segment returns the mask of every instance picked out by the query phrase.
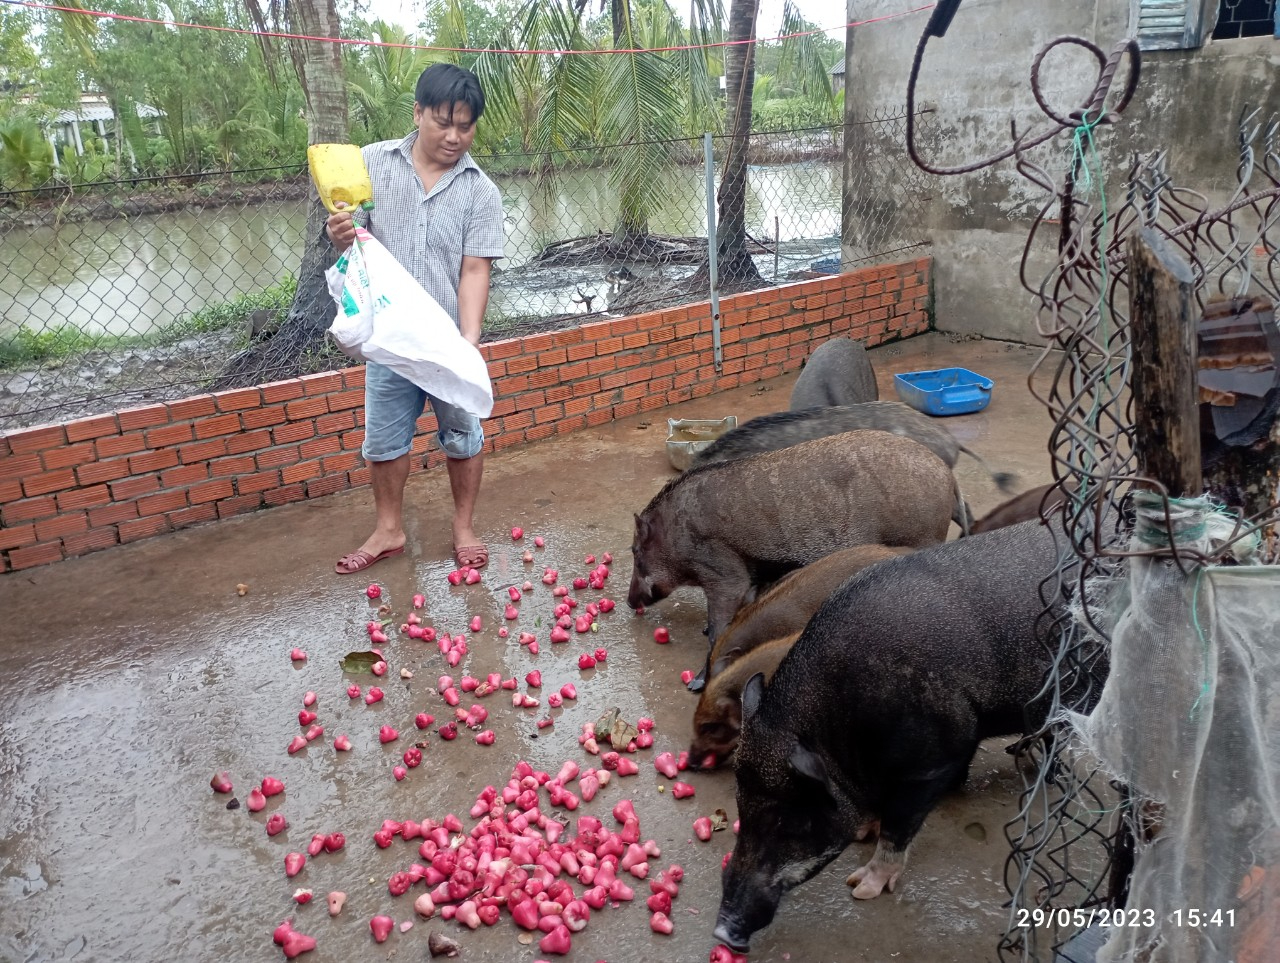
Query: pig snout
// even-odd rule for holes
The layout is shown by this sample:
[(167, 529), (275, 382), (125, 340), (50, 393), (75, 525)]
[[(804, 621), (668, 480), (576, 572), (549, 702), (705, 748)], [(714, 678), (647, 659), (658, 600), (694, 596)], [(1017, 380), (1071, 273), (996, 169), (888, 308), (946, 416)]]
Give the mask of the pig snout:
[(768, 926), (773, 920), (782, 896), (781, 888), (768, 884), (764, 874), (744, 869), (738, 865), (739, 856), (735, 853), (726, 867), (722, 879), (722, 897), (713, 936), (737, 953), (748, 953), (751, 935)]

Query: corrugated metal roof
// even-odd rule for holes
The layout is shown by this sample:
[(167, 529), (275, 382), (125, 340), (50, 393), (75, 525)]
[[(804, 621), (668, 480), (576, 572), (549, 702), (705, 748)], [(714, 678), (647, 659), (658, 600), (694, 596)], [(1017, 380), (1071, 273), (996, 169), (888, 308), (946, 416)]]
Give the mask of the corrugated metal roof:
[[(60, 111), (54, 118), (54, 123), (91, 122), (113, 120), (115, 115), (108, 103), (81, 103), (79, 110), (68, 110)], [(138, 104), (136, 108), (138, 115), (145, 118), (161, 116), (161, 112), (148, 105)]]

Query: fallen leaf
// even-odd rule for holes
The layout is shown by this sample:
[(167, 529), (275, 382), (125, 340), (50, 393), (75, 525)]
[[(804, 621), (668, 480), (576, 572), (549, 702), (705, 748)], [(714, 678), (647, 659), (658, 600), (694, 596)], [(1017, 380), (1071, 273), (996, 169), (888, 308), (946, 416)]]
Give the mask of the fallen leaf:
[(373, 651), (355, 651), (347, 654), (340, 662), (342, 671), (354, 673), (367, 672), (371, 673), (372, 667), (376, 662), (384, 660), (382, 656)]
[(712, 829), (714, 831), (726, 830), (730, 824), (727, 813), (723, 808), (717, 808), (710, 818)]

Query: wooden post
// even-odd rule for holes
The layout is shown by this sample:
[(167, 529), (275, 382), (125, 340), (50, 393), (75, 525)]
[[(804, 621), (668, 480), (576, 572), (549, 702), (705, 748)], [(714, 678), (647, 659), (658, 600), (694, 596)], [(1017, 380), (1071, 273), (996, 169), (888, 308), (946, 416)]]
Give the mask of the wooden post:
[(1133, 399), (1136, 453), (1141, 473), (1163, 484), (1171, 497), (1194, 496), (1203, 492), (1198, 397), (1197, 348), (1192, 269), (1168, 242), (1147, 227), (1130, 236), (1128, 248), (1130, 292), (1130, 325), (1133, 361), (1130, 386)]

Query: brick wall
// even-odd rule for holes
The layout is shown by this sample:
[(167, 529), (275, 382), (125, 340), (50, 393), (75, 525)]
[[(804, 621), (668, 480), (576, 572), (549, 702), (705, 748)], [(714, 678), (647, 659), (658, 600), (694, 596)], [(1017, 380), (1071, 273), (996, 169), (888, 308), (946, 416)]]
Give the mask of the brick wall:
[[(0, 554), (5, 572), (28, 568), (197, 524), (368, 484), (368, 471), (361, 462), (363, 369), (356, 367), (245, 389), (239, 389), (0, 434)], [(489, 452), (546, 438), (795, 371), (814, 344), (835, 335), (853, 336), (870, 346), (926, 331), (930, 259), (918, 259), (722, 298), (723, 370), (715, 372), (708, 302), (482, 345), (494, 385), (495, 407), (485, 427)], [(444, 457), (434, 446), (434, 417), (422, 417), (414, 449), (436, 466)]]

